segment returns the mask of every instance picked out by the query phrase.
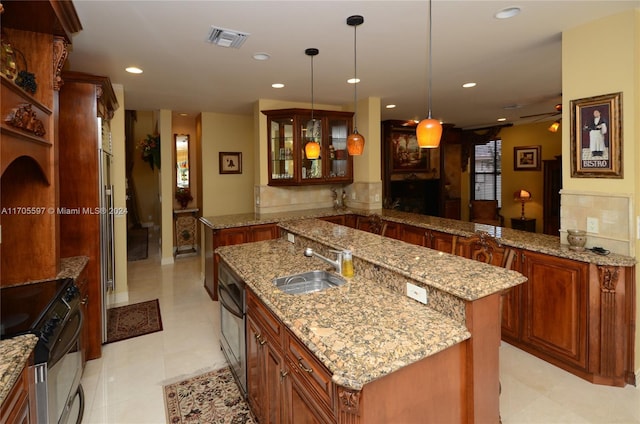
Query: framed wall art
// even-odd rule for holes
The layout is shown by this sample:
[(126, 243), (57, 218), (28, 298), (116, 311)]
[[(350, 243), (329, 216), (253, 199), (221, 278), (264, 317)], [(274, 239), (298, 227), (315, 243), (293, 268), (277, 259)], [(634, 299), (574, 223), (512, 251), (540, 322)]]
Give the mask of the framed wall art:
[(429, 171), (429, 149), (422, 149), (418, 146), (415, 128), (394, 128), (391, 132), (389, 141), (392, 161), (391, 168), (391, 173), (414, 172), (425, 172)]
[(570, 139), (571, 155), (571, 177), (602, 178), (622, 178), (622, 135), (621, 102), (622, 92), (580, 99), (571, 101), (571, 135)]
[(541, 146), (518, 146), (514, 147), (514, 171), (541, 171)]
[(242, 152), (219, 152), (219, 174), (242, 174)]

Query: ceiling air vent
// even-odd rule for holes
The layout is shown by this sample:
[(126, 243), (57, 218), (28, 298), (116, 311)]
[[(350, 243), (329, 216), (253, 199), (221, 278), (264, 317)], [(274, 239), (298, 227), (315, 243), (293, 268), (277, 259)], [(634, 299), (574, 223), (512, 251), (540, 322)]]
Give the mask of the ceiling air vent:
[(240, 48), (250, 34), (234, 30), (211, 26), (207, 39), (208, 42), (224, 47)]

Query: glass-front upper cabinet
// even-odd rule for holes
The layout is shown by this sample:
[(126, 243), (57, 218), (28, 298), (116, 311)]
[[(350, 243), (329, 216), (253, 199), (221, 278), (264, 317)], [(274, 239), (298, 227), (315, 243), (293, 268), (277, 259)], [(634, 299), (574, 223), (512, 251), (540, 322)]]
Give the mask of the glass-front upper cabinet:
[[(311, 119), (311, 110), (303, 109), (284, 109), (278, 110), (262, 111), (267, 116), (269, 140), (269, 185), (295, 185), (345, 183), (353, 182), (352, 159), (348, 154), (346, 147), (346, 139), (351, 130), (353, 113), (349, 112), (314, 110)], [(320, 152), (317, 158), (310, 159), (305, 152), (305, 148), (308, 143), (315, 143), (319, 145)]]

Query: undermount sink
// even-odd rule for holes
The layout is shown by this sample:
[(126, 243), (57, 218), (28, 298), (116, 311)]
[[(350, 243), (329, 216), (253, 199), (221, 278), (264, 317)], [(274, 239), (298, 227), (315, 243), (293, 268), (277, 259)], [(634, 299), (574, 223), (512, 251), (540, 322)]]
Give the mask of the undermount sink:
[(345, 284), (346, 280), (340, 276), (330, 272), (321, 270), (316, 270), (277, 278), (273, 280), (275, 286), (285, 293), (294, 295), (301, 294), (306, 294), (320, 291)]

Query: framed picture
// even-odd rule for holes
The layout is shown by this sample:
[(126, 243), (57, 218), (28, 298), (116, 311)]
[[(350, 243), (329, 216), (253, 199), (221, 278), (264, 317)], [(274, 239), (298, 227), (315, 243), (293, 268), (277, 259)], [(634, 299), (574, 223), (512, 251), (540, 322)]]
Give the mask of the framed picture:
[(602, 178), (622, 178), (622, 141), (621, 102), (622, 92), (575, 100), (571, 100), (571, 177)]
[(219, 152), (219, 174), (242, 174), (242, 152)]
[(412, 172), (425, 172), (429, 171), (429, 149), (422, 149), (418, 146), (415, 128), (394, 128), (390, 134), (389, 142), (390, 146), (392, 164), (391, 169), (391, 173)]
[(514, 148), (514, 171), (541, 171), (541, 146), (518, 146)]

